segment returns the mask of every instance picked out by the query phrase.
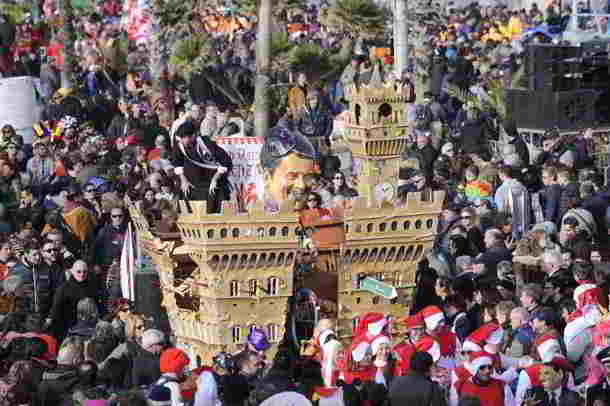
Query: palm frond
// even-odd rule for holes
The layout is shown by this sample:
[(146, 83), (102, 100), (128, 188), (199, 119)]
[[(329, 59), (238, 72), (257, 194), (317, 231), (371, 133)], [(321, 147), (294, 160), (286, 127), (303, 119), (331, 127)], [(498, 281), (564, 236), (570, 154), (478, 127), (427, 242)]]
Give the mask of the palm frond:
[(170, 59), (170, 63), (176, 67), (176, 71), (181, 73), (187, 77), (198, 67), (198, 58), (211, 54), (212, 48), (211, 42), (206, 33), (198, 33), (177, 41), (173, 47)]
[(389, 15), (388, 10), (379, 6), (371, 0), (337, 0), (325, 14), (323, 24), (345, 31), (349, 31), (363, 35), (375, 36), (384, 32)]
[(307, 43), (294, 48), (289, 58), (290, 68), (295, 71), (305, 72), (310, 77), (319, 77), (326, 74), (334, 68), (330, 61), (329, 56), (319, 45), (311, 43)]

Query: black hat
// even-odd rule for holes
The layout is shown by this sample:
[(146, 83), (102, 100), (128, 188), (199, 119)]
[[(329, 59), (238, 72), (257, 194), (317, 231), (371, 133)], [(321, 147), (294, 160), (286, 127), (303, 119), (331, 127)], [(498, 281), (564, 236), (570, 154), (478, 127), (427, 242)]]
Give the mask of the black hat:
[(73, 183), (67, 187), (67, 196), (69, 197), (73, 197), (81, 194), (81, 190), (79, 185), (74, 183)]
[(597, 360), (601, 362), (602, 363), (610, 363), (610, 347), (606, 347), (606, 348), (599, 352), (596, 356)]

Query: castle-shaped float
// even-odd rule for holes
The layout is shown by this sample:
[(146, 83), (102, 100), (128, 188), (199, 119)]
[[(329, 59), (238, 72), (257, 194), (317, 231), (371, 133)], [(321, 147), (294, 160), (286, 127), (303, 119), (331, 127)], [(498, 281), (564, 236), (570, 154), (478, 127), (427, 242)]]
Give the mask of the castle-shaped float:
[(343, 116), (343, 138), (353, 155), (359, 195), (341, 219), (327, 220), (314, 227), (313, 244), (318, 252), (311, 266), (302, 266), (302, 236), (299, 216), (291, 202), (286, 202), (277, 214), (265, 213), (261, 200), (245, 213), (237, 212), (231, 205), (224, 205), (221, 214), (207, 214), (205, 202), (179, 202), (178, 236), (172, 239), (158, 238), (135, 205), (129, 208), (138, 236), (139, 248), (151, 258), (159, 273), (163, 298), (162, 305), (167, 312), (177, 345), (186, 350), (197, 363), (208, 363), (218, 351), (237, 351), (243, 347), (250, 329), (255, 326), (265, 329), (272, 344), (277, 345), (286, 333), (298, 339), (309, 338), (317, 318), (330, 316), (337, 319), (337, 331), (342, 339), (349, 340), (362, 315), (371, 311), (382, 312), (396, 318), (407, 315), (415, 283), (415, 267), (433, 245), (444, 198), (444, 191), (411, 193), (405, 198), (397, 199), (399, 161), (408, 139), (409, 124), (406, 119), (407, 100), (399, 82), (383, 83), (378, 72), (374, 72), (369, 83), (350, 87), (347, 92), (350, 108)]

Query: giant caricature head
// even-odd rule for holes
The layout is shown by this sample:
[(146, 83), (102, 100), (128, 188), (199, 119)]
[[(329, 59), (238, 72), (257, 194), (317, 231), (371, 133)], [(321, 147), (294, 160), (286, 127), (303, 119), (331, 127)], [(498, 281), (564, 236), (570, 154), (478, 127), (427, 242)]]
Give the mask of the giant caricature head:
[(291, 196), (302, 195), (306, 186), (304, 181), (308, 175), (319, 172), (318, 157), (318, 152), (306, 137), (298, 133), (290, 131), (282, 127), (276, 127), (271, 130), (269, 135), (266, 139), (260, 154), (260, 162), (264, 174), (266, 198), (271, 199), (278, 203), (283, 202)]

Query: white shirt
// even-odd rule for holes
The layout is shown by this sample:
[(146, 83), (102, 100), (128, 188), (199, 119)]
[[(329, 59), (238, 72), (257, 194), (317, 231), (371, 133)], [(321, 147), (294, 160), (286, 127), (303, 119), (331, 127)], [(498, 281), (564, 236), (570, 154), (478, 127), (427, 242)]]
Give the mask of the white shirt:
[(218, 393), (218, 388), (214, 377), (212, 373), (208, 371), (204, 371), (199, 377), (197, 383), (197, 391), (195, 395), (194, 402), (194, 406), (219, 406), (222, 404), (219, 398)]

